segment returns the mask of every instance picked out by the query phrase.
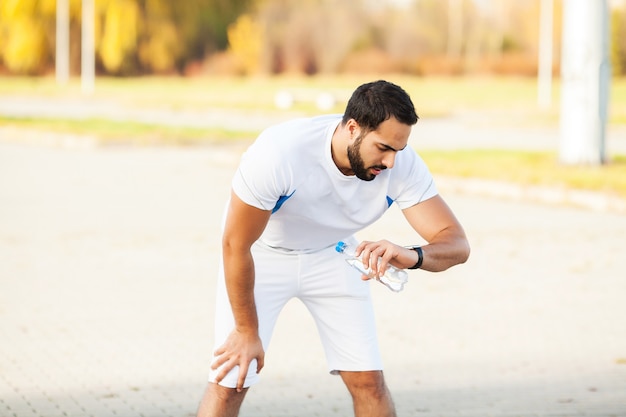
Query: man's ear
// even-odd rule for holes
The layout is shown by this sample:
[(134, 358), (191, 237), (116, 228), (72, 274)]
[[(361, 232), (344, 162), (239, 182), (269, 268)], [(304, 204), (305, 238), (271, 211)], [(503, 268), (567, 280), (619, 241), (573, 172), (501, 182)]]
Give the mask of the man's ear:
[(356, 121), (355, 119), (349, 119), (347, 123), (346, 124), (346, 128), (347, 128), (350, 135), (350, 139), (351, 141), (358, 137), (360, 133), (361, 129), (359, 125)]

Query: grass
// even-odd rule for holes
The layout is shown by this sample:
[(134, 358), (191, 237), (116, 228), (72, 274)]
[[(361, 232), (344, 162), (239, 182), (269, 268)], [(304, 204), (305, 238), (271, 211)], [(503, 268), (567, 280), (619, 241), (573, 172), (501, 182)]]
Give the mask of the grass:
[(572, 188), (614, 194), (626, 199), (626, 156), (616, 155), (609, 163), (602, 166), (575, 166), (560, 164), (558, 160), (558, 155), (554, 152), (501, 150), (484, 150), (467, 150), (437, 151), (433, 150), (419, 151), (433, 173), (456, 177), (471, 177), (491, 180), (506, 181), (522, 184)]
[(101, 143), (112, 144), (155, 145), (189, 145), (206, 144), (220, 142), (249, 140), (255, 136), (257, 132), (241, 130), (234, 130), (223, 128), (203, 128), (168, 126), (128, 121), (115, 121), (94, 118), (74, 120), (70, 119), (55, 119), (47, 118), (37, 119), (26, 117), (8, 117), (0, 115), (0, 126), (11, 126), (60, 133), (70, 133), (74, 135), (94, 137)]
[[(434, 77), (422, 78), (403, 75), (367, 76), (363, 75), (351, 76), (296, 77), (265, 77), (173, 78), (161, 77), (125, 78), (98, 78), (92, 100), (115, 101), (126, 105), (150, 108), (185, 109), (199, 109), (214, 108), (248, 110), (276, 111), (273, 100), (276, 92), (285, 89), (291, 92), (298, 98), (292, 111), (307, 113), (317, 113), (314, 101), (316, 94), (322, 91), (333, 93), (337, 100), (337, 105), (331, 111), (342, 112), (345, 102), (356, 85), (379, 78), (384, 78), (403, 86), (412, 98), (421, 117), (445, 116), (460, 112), (494, 110), (512, 112), (517, 117), (523, 115), (526, 121), (534, 123), (552, 123), (558, 119), (558, 114), (560, 87), (556, 79), (553, 85), (553, 103), (548, 110), (537, 110), (537, 87), (535, 78), (521, 77)], [(79, 79), (74, 79), (66, 86), (57, 86), (53, 78), (0, 77), (0, 95), (5, 96), (13, 95), (54, 98), (81, 97)], [(626, 124), (626, 78), (612, 79), (609, 109), (609, 124)]]
[[(94, 95), (85, 97), (81, 94), (79, 80), (75, 79), (66, 86), (57, 86), (52, 78), (26, 78), (20, 77), (0, 78), (0, 96), (9, 97), (16, 96), (59, 101), (62, 106), (63, 100), (109, 102), (121, 108), (209, 111), (213, 109), (236, 111), (243, 115), (249, 114), (286, 117), (319, 114), (314, 101), (320, 92), (330, 92), (336, 99), (336, 105), (326, 112), (341, 112), (354, 87), (358, 84), (382, 77), (372, 76), (220, 78), (169, 78), (149, 77), (132, 79), (116, 78), (98, 78)], [(554, 83), (551, 108), (539, 110), (536, 103), (536, 79), (521, 77), (508, 78), (488, 77), (463, 78), (437, 77), (421, 78), (397, 75), (384, 78), (403, 86), (411, 96), (421, 118), (490, 114), (489, 123), (510, 126), (553, 126), (558, 123), (559, 93), (558, 79)], [(612, 155), (610, 163), (600, 167), (568, 166), (559, 164), (556, 152), (535, 152), (500, 150), (420, 151), (434, 173), (455, 176), (503, 180), (527, 184), (571, 187), (613, 193), (626, 197), (626, 156)], [(245, 127), (245, 119), (241, 129), (181, 127), (100, 118), (82, 119), (56, 119), (0, 116), (0, 126), (11, 126), (95, 137), (106, 143), (161, 144), (185, 145), (229, 141), (251, 140), (259, 133)], [(609, 125), (626, 125), (626, 78), (613, 80), (610, 98)], [(289, 90), (297, 100), (289, 111), (276, 109), (273, 96), (280, 90)]]

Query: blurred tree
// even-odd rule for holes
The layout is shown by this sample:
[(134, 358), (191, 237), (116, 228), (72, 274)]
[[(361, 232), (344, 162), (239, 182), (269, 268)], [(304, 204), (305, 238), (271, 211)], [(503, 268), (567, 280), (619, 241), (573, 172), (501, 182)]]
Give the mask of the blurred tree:
[(178, 29), (185, 22), (176, 22), (177, 15), (173, 13), (172, 6), (176, 6), (171, 2), (166, 0), (145, 0), (143, 3), (144, 23), (141, 37), (139, 43), (138, 58), (143, 67), (150, 72), (164, 73), (174, 70), (176, 62), (182, 55), (183, 49), (182, 45), (185, 41), (180, 36)]
[(354, 47), (357, 41), (367, 29), (367, 25), (363, 24), (370, 21), (361, 8), (353, 6), (337, 5), (324, 0), (312, 18), (312, 26), (310, 36), (317, 69), (321, 73), (331, 73), (338, 72), (346, 56)]
[(611, 51), (610, 51), (613, 74), (618, 75), (626, 75), (626, 9), (622, 8), (615, 8), (611, 14)]
[(269, 0), (261, 3), (259, 13), (265, 33), (265, 40), (264, 51), (271, 59), (265, 61), (265, 69), (271, 72), (312, 73), (316, 71), (317, 63), (313, 51), (311, 36), (318, 20), (318, 10), (316, 3), (320, 1), (312, 0), (299, 1), (295, 0)]
[(447, 12), (448, 16), (447, 21), (446, 52), (447, 57), (452, 60), (460, 58), (462, 50), (463, 42), (463, 2), (460, 0), (448, 0), (448, 8)]
[(8, 69), (16, 73), (31, 74), (41, 73), (44, 69), (44, 65), (46, 61), (47, 50), (46, 45), (46, 35), (44, 30), (34, 19), (27, 16), (20, 16), (10, 21), (5, 27), (10, 35), (3, 42), (2, 52), (4, 61)]
[(109, 0), (104, 7), (104, 12), (102, 30), (98, 44), (98, 52), (104, 68), (111, 74), (122, 74), (131, 72), (136, 69), (135, 62), (132, 58), (136, 55), (139, 19), (139, 11), (137, 3), (132, 0)]
[(36, 0), (3, 0), (0, 4), (0, 56), (9, 70), (17, 73), (30, 74), (41, 73), (45, 68), (49, 51), (45, 26), (40, 24), (42, 15), (46, 10), (46, 2), (40, 3)]
[(230, 24), (236, 21), (237, 17), (248, 10), (249, 6), (252, 4), (252, 0), (203, 0), (208, 7), (203, 8), (203, 12), (199, 22), (202, 26), (204, 31), (212, 42), (215, 49), (221, 50), (225, 50), (228, 45), (227, 29)]
[[(407, 62), (420, 62), (424, 57), (446, 54), (448, 31), (448, 3), (436, 0), (424, 0), (417, 3), (409, 13), (399, 10), (393, 12), (392, 28), (387, 31), (386, 36), (385, 48), (395, 60), (405, 61), (403, 65), (406, 69), (412, 70), (416, 66), (407, 67)], [(464, 13), (466, 9), (462, 8), (460, 12)]]
[(202, 59), (213, 52), (226, 50), (228, 46), (228, 39), (227, 30), (229, 25), (236, 21), (237, 17), (246, 11), (252, 0), (186, 0), (182, 2), (173, 2), (169, 0), (139, 0), (143, 13), (144, 24), (139, 41), (139, 61), (147, 70), (159, 72), (181, 71), (188, 62)]
[[(106, 74), (125, 75), (147, 73), (184, 73), (186, 68), (219, 54), (241, 64), (229, 66), (245, 73), (262, 72), (334, 73), (347, 69), (361, 71), (400, 71), (412, 73), (458, 73), (484, 70), (532, 74), (536, 65), (538, 1), (500, 0), (419, 0), (400, 5), (372, 0), (353, 0), (347, 3), (328, 0), (187, 0), (179, 2), (168, 0), (96, 0), (96, 39), (98, 71)], [(55, 44), (55, 0), (0, 0), (0, 60), (10, 72), (36, 74), (52, 68)], [(72, 72), (77, 73), (80, 61), (80, 34), (81, 0), (70, 0), (71, 31), (70, 40)], [(560, 6), (564, 0), (555, 0), (555, 50), (560, 52)], [(614, 39), (624, 39), (624, 18), (614, 14)], [(623, 44), (614, 40), (614, 61), (625, 54)]]
[(354, 1), (349, 4), (324, 0), (267, 0), (258, 2), (256, 12), (264, 33), (264, 38), (261, 71), (274, 73), (289, 72), (313, 74), (317, 72), (330, 73), (339, 71), (346, 56), (355, 46), (358, 41), (370, 27), (370, 22), (359, 1)]
[(283, 60), (286, 72), (313, 74), (318, 71), (318, 58), (314, 52), (311, 36), (316, 29), (319, 21), (318, 8), (316, 8), (312, 1), (305, 2), (299, 7), (291, 9), (291, 15), (283, 33), (282, 46)]
[(238, 60), (244, 74), (253, 74), (258, 72), (260, 67), (261, 50), (263, 33), (260, 25), (248, 14), (243, 14), (238, 18), (236, 22), (229, 26), (228, 31), (228, 39), (231, 51)]
[[(190, 61), (203, 59), (206, 55), (219, 50), (225, 50), (227, 46), (227, 27), (252, 4), (254, 0), (187, 0), (179, 3), (168, 0), (97, 0), (96, 5), (96, 32), (97, 60), (100, 71), (111, 74), (123, 75), (144, 72), (164, 72), (179, 71)], [(56, 0), (0, 0), (0, 60), (10, 72), (25, 74), (36, 74), (52, 68), (55, 44), (55, 26)], [(80, 34), (81, 0), (70, 0), (71, 36), (70, 34), (72, 68), (76, 69), (80, 60)]]

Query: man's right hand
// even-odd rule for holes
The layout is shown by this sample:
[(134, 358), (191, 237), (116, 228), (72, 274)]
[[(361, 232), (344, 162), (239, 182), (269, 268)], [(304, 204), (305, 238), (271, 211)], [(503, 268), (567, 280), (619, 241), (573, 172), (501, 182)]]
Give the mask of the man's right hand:
[(236, 388), (238, 392), (242, 392), (244, 383), (251, 361), (256, 359), (257, 365), (256, 373), (259, 373), (264, 365), (264, 357), (265, 353), (257, 331), (241, 331), (235, 328), (229, 336), (223, 345), (218, 348), (214, 353), (215, 359), (211, 366), (213, 370), (222, 367), (216, 378), (216, 382), (220, 382), (235, 366), (239, 366), (239, 373)]

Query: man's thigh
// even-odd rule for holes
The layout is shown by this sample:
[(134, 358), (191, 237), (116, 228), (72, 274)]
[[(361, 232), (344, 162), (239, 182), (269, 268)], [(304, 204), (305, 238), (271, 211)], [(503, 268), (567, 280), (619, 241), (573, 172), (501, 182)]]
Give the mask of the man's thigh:
[(371, 281), (361, 281), (361, 274), (347, 263), (344, 256), (337, 253), (332, 249), (312, 254), (303, 261), (302, 269), (310, 272), (303, 275), (299, 296), (314, 318), (326, 356), (330, 373), (340, 371), (361, 371), (382, 370), (382, 365), (377, 338), (374, 312), (370, 292)]
[[(259, 334), (265, 351), (267, 351), (279, 313), (287, 302), (295, 296), (297, 288), (297, 275), (299, 267), (297, 255), (285, 254), (265, 248), (256, 244), (253, 248), (253, 254), (255, 265), (255, 283), (254, 288), (259, 330)], [(226, 289), (223, 265), (220, 265), (218, 277), (215, 316), (214, 350), (222, 345), (234, 328), (234, 318)], [(239, 368), (235, 367), (219, 384), (228, 387), (235, 387)], [(244, 387), (257, 383), (256, 363), (251, 363)], [(209, 380), (213, 381), (219, 370), (211, 370)]]

